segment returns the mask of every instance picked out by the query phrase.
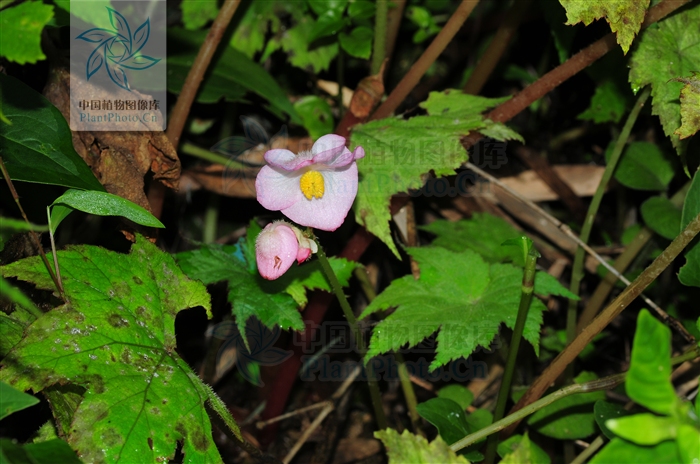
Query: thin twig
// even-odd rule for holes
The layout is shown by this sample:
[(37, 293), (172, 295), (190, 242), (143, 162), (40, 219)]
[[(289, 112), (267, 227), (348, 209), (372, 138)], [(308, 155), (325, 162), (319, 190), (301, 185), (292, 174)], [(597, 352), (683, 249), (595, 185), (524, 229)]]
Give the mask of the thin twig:
[(312, 410), (328, 406), (328, 405), (333, 403), (329, 401), (323, 401), (306, 407), (300, 408), (295, 410), (270, 419), (265, 421), (257, 421), (256, 426), (259, 430), (270, 424), (278, 422)]
[(413, 65), (391, 93), (388, 97), (369, 119), (372, 120), (381, 119), (392, 115), (405, 98), (418, 83), (425, 73), (440, 55), (462, 26), (480, 0), (462, 0), (462, 2), (439, 33), (421, 56)]
[(46, 208), (49, 227), (49, 234), (52, 252), (52, 256), (54, 264), (54, 268), (57, 280), (61, 288), (63, 287), (58, 260), (53, 231), (54, 227), (52, 226), (51, 221), (50, 207), (48, 205)]
[(386, 49), (385, 55), (387, 63), (391, 60), (398, 35), (399, 29), (403, 15), (404, 9), (406, 4), (406, 0), (394, 0), (392, 8), (388, 9), (387, 20)]
[[(652, 282), (662, 273), (693, 239), (700, 231), (700, 213), (688, 225), (654, 261), (627, 287), (568, 345), (564, 349), (535, 381), (511, 411), (517, 411), (541, 397), (541, 396), (551, 384), (594, 338), (598, 334), (638, 296)], [(517, 424), (513, 424), (508, 430), (508, 434), (512, 433)]]
[[(29, 232), (40, 256), (61, 298), (64, 302), (68, 302), (62, 285), (51, 266), (40, 242), (39, 237), (34, 230), (30, 230)], [(31, 227), (31, 223), (28, 218), (20, 202), (19, 197), (1, 156), (0, 157), (0, 170), (9, 188), (14, 200), (18, 207), (23, 218), (27, 224)]]

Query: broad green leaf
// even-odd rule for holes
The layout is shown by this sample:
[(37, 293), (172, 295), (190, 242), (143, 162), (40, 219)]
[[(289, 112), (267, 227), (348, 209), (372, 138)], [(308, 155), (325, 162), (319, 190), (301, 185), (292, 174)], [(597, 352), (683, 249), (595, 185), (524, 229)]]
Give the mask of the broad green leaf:
[(319, 72), (327, 70), (333, 59), (337, 56), (339, 48), (337, 41), (333, 41), (327, 44), (310, 46), (311, 36), (315, 22), (310, 16), (302, 16), (294, 26), (281, 32), (278, 36), (272, 38), (263, 54), (263, 59), (267, 57), (274, 51), (280, 48), (284, 50), (287, 54), (289, 63), (298, 68), (318, 74)]
[(598, 124), (600, 123), (611, 122), (618, 123), (625, 113), (627, 105), (627, 98), (623, 90), (618, 87), (615, 81), (611, 80), (606, 80), (597, 87), (591, 100), (590, 105), (585, 111), (579, 114), (577, 118), (583, 120), (589, 120)]
[[(362, 312), (361, 319), (377, 311), (396, 307), (395, 311), (376, 325), (372, 333), (366, 361), (379, 354), (398, 349), (404, 345), (414, 346), (438, 330), (436, 356), (430, 367), (431, 371), (459, 357), (467, 358), (478, 345), (488, 347), (502, 324), (512, 328), (514, 326), (521, 294), (522, 269), (506, 264), (488, 264), (476, 253), (470, 250), (455, 253), (439, 247), (407, 248), (408, 253), (416, 260), (420, 268), (420, 277), (417, 281), (411, 274), (395, 280)], [(533, 298), (523, 335), (538, 352), (539, 333), (544, 305), (539, 299)]]
[(700, 21), (700, 5), (695, 4), (668, 17), (644, 30), (640, 35), (637, 48), (631, 56), (629, 80), (635, 93), (645, 85), (652, 85), (652, 114), (659, 116), (665, 133), (670, 138), (679, 155), (684, 149), (679, 137), (675, 132), (681, 125), (680, 102), (679, 98), (683, 84), (671, 79), (688, 76), (691, 72), (700, 70), (700, 31), (696, 26)]
[(680, 98), (680, 112), (682, 125), (674, 132), (682, 139), (688, 138), (700, 130), (700, 78), (695, 71), (691, 78), (677, 78), (674, 80), (685, 84), (681, 91)]
[[(242, 53), (231, 47), (225, 47), (218, 60), (211, 65), (212, 69), (205, 78), (198, 94), (198, 101), (211, 103), (223, 97), (230, 101), (240, 100), (244, 94), (241, 90), (252, 92), (269, 101), (268, 109), (278, 117), (283, 118), (283, 114), (288, 115), (292, 123), (301, 124), (301, 120), (285, 92), (268, 72), (260, 65), (252, 61)], [(207, 31), (187, 31), (183, 29), (168, 28), (168, 48), (175, 51), (168, 56), (168, 90), (174, 93), (180, 92), (186, 76), (197, 53), (207, 34)]]
[(367, 156), (358, 162), (359, 176), (358, 193), (354, 207), (357, 221), (385, 243), (398, 258), (398, 251), (391, 237), (389, 226), (390, 215), (389, 208), (391, 195), (421, 188), (430, 171), (437, 177), (456, 174), (455, 170), (469, 158), (458, 140), (472, 131), (485, 128), (489, 124), (480, 116), (482, 112), (507, 99), (492, 99), (464, 94), (456, 89), (443, 92), (432, 92), (427, 100), (419, 105), (428, 111), (428, 116), (417, 116), (407, 120), (389, 118), (355, 126), (351, 136), (351, 146), (363, 146)]
[(546, 452), (536, 444), (531, 441), (527, 433), (523, 436), (519, 435), (515, 435), (504, 441), (499, 444), (497, 450), (498, 454), (503, 457), (502, 464), (550, 464), (551, 460)]
[(691, 462), (689, 461), (681, 461), (675, 442), (669, 441), (662, 442), (654, 446), (640, 446), (626, 441), (620, 438), (613, 438), (607, 445), (591, 459), (590, 464), (612, 464), (633, 463), (656, 464), (666, 464), (684, 462)]
[(365, 0), (357, 0), (349, 4), (348, 9), (348, 15), (352, 18), (357, 20), (360, 19), (366, 19), (374, 17), (376, 9), (375, 3)]
[(345, 27), (345, 20), (342, 15), (342, 12), (338, 12), (333, 10), (327, 10), (318, 17), (309, 35), (309, 42), (313, 42), (318, 39), (329, 36), (334, 36)]
[(566, 10), (568, 25), (572, 25), (581, 22), (589, 26), (595, 19), (605, 18), (616, 35), (618, 43), (626, 55), (634, 38), (639, 31), (649, 5), (650, 0), (589, 0), (585, 1), (575, 0), (559, 0)]
[(641, 206), (640, 211), (643, 219), (647, 226), (655, 232), (667, 239), (672, 240), (679, 234), (682, 217), (682, 210), (676, 206), (665, 196), (657, 196), (647, 199)]
[[(92, 191), (87, 191), (70, 189), (54, 201), (52, 207), (61, 206), (66, 207), (71, 210), (76, 210), (96, 215), (105, 216), (122, 216), (138, 224), (149, 227), (164, 228), (165, 226), (147, 210), (140, 206), (130, 201), (118, 196), (106, 192)], [(51, 226), (52, 232), (55, 232), (59, 224), (65, 217), (65, 211), (59, 208), (54, 217), (54, 211), (52, 211), (51, 218)]]
[[(628, 145), (624, 151), (615, 171), (615, 178), (622, 184), (630, 188), (641, 190), (665, 190), (674, 176), (674, 169), (672, 163), (654, 143), (639, 141)], [(613, 146), (611, 143), (606, 153), (606, 161), (611, 156)]]
[(445, 387), (444, 387), (437, 391), (438, 397), (452, 400), (458, 404), (464, 411), (471, 404), (474, 398), (473, 393), (469, 389), (462, 385), (456, 384), (451, 384)]
[(549, 295), (560, 296), (577, 301), (581, 298), (574, 294), (561, 284), (556, 278), (544, 271), (537, 271), (536, 273), (534, 285), (534, 292), (539, 295)]
[[(698, 240), (694, 240), (686, 249), (685, 255), (686, 263), (680, 270), (678, 274), (679, 281), (684, 285), (700, 287), (700, 245)], [(700, 177), (696, 171), (693, 177), (690, 188), (687, 192), (683, 206), (680, 226), (676, 233), (676, 235), (682, 231), (700, 212)]]
[(329, 11), (335, 14), (342, 14), (345, 9), (346, 5), (348, 4), (348, 0), (307, 0), (308, 5), (311, 7), (312, 11), (318, 15), (321, 15)]
[(269, 0), (271, 1), (253, 1), (246, 10), (231, 39), (230, 45), (244, 54), (249, 58), (253, 59), (256, 53), (262, 51), (266, 42), (266, 37), (269, 31), (275, 34), (279, 32), (281, 24), (278, 13), (290, 9), (295, 10), (300, 6), (296, 3)]
[(334, 121), (331, 107), (323, 98), (313, 95), (309, 95), (298, 100), (294, 103), (294, 107), (301, 118), (304, 126), (312, 139), (317, 139), (324, 135), (332, 133), (334, 128)]
[(451, 399), (443, 398), (437, 397), (417, 405), (417, 410), (420, 416), (438, 429), (440, 437), (449, 445), (468, 435), (472, 432), (466, 420), (466, 413), (460, 405)]
[(676, 430), (677, 420), (672, 417), (660, 417), (650, 413), (642, 413), (616, 419), (609, 419), (606, 423), (607, 428), (619, 437), (640, 445), (654, 445), (662, 441), (674, 439), (678, 430)]
[(632, 414), (624, 408), (623, 405), (602, 400), (600, 400), (595, 403), (594, 408), (595, 420), (601, 431), (608, 439), (612, 439), (616, 436), (606, 425), (606, 420), (615, 419)]
[[(605, 399), (605, 392), (599, 391), (588, 393), (582, 393), (569, 396), (560, 399), (554, 403), (539, 410), (528, 419), (528, 424), (540, 433), (550, 437), (563, 440), (580, 439), (591, 435), (597, 431), (594, 416), (594, 403), (598, 400)], [(597, 378), (593, 373), (583, 372), (575, 378), (575, 383), (584, 383)]]
[[(41, 312), (28, 297), (2, 277), (0, 277), (0, 293), (3, 297), (25, 309), (34, 310), (34, 312)], [(18, 316), (13, 313), (13, 316)], [(33, 315), (31, 318), (33, 322)], [(26, 320), (26, 318), (19, 320)]]
[[(211, 318), (209, 295), (203, 285), (186, 277), (169, 254), (163, 252), (142, 236), (138, 236), (129, 254), (121, 254), (93, 246), (72, 246), (57, 253), (65, 294), (70, 303), (53, 309), (28, 327), (24, 338), (3, 361), (0, 379), (21, 390), (40, 391), (52, 385), (69, 383), (86, 387), (84, 398), (75, 412), (67, 440), (86, 462), (161, 462), (173, 458), (179, 441), (186, 462), (222, 462), (212, 438), (211, 425), (204, 406), (209, 394), (208, 388), (175, 351), (175, 317), (182, 309), (201, 306)], [(39, 257), (31, 257), (0, 268), (3, 274), (34, 283), (39, 289), (51, 289), (53, 284)]]
[(368, 27), (360, 26), (353, 29), (349, 34), (344, 32), (340, 33), (339, 38), (340, 46), (350, 55), (357, 58), (365, 59), (369, 59), (371, 55), (372, 49), (373, 31)]
[(65, 119), (58, 109), (45, 98), (18, 80), (0, 73), (0, 86), (2, 90), (2, 105), (5, 116), (11, 121), (13, 125), (3, 125), (0, 134), (3, 160), (10, 176), (14, 180), (57, 185), (82, 189), (105, 191), (103, 187), (83, 160), (73, 148), (71, 132)]
[(196, 30), (204, 26), (210, 21), (215, 19), (218, 13), (219, 9), (217, 0), (183, 0), (180, 5), (182, 13), (182, 19), (185, 29), (192, 30)]
[(17, 390), (4, 382), (0, 382), (0, 420), (15, 412), (25, 409), (39, 403), (39, 399), (33, 396)]
[(0, 441), (0, 461), (4, 464), (53, 464), (57, 463), (66, 464), (81, 464), (81, 462), (68, 444), (64, 441), (60, 439), (55, 439), (47, 441), (24, 445), (15, 444), (12, 440), (2, 438)]
[(456, 455), (440, 437), (429, 443), (425, 438), (413, 434), (406, 430), (400, 435), (395, 429), (388, 428), (383, 430), (374, 432), (374, 436), (382, 441), (387, 450), (389, 460), (389, 464), (431, 464), (435, 463), (448, 464), (470, 464), (464, 457)]
[[(0, 312), (0, 358), (6, 356), (16, 344), (20, 342), (24, 334), (25, 327), (32, 321), (23, 322), (5, 314), (4, 312)], [(18, 313), (24, 313), (20, 311), (16, 311), (11, 315), (16, 317)]]
[(681, 462), (694, 462), (700, 455), (700, 431), (696, 425), (696, 427), (686, 424), (680, 424), (677, 433), (677, 444), (679, 453), (682, 458)]
[(670, 359), (671, 355), (671, 336), (670, 329), (654, 318), (647, 310), (643, 309), (639, 314), (637, 322), (637, 327), (634, 337), (630, 365), (625, 382), (626, 394), (635, 402), (659, 414), (671, 415), (679, 403), (670, 379), (671, 369)]
[(45, 25), (52, 19), (54, 7), (38, 1), (27, 1), (0, 11), (0, 55), (11, 61), (21, 64), (30, 63), (35, 63), (46, 58), (42, 51), (40, 43), (42, 31)]

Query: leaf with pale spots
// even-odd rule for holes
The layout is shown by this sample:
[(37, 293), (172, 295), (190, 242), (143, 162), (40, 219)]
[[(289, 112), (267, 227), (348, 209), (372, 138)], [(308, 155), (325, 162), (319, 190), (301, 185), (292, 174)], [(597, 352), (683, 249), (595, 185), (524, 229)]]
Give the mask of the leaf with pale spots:
[(681, 90), (680, 99), (680, 112), (682, 125), (674, 132), (682, 139), (688, 138), (700, 130), (700, 74), (693, 72), (691, 78), (677, 78), (673, 80), (686, 84)]
[[(203, 404), (208, 396), (205, 386), (175, 351), (175, 316), (182, 309), (202, 306), (210, 316), (210, 297), (202, 284), (186, 277), (171, 257), (139, 235), (129, 254), (121, 254), (93, 246), (74, 246), (57, 253), (65, 293), (69, 303), (51, 310), (29, 326), (22, 341), (4, 359), (0, 379), (23, 391), (30, 389), (37, 392), (53, 384), (75, 383), (86, 389), (83, 399), (76, 411), (67, 440), (85, 462), (163, 462), (174, 457), (178, 441), (182, 443), (185, 462), (222, 462), (212, 438), (210, 422)], [(31, 257), (0, 268), (3, 276), (34, 283), (40, 289), (53, 289), (52, 281), (39, 257)]]

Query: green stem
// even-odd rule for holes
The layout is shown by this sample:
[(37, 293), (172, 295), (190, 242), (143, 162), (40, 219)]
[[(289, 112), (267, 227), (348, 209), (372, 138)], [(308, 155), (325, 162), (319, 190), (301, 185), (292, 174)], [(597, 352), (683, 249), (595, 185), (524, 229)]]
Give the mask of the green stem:
[[(651, 90), (648, 86), (642, 91), (629, 115), (620, 135), (617, 140), (600, 182), (592, 199), (579, 237), (584, 243), (588, 242), (595, 218), (607, 186), (614, 172), (638, 116), (645, 102), (650, 94)], [(576, 251), (572, 271), (570, 287), (571, 292), (578, 295), (580, 290), (580, 283), (583, 276), (583, 269), (585, 254), (585, 250), (579, 246)], [(569, 300), (566, 329), (567, 333), (567, 343), (572, 341), (576, 336), (577, 307), (578, 303), (574, 300)]]
[(249, 166), (233, 160), (228, 157), (197, 146), (188, 142), (184, 142), (179, 149), (179, 152), (205, 160), (215, 164), (220, 164), (232, 168), (248, 168)]
[(605, 440), (601, 434), (584, 450), (574, 459), (569, 464), (582, 464), (586, 462), (595, 452), (605, 444)]
[[(356, 318), (344, 293), (343, 288), (334, 272), (322, 247), (318, 240), (314, 237), (318, 247), (317, 256), (322, 269), (328, 280), (337, 298), (354, 335), (360, 355), (364, 358), (367, 351), (361, 331)], [(380, 390), (375, 376), (372, 364), (368, 363), (366, 367), (370, 395), (375, 413), (378, 429), (382, 430), (387, 428), (387, 422), (382, 405)]]
[(374, 36), (373, 50), (370, 74), (374, 75), (378, 74), (386, 55), (387, 38), (387, 22), (388, 0), (376, 0), (376, 10)]
[[(536, 269), (536, 263), (538, 254), (531, 242), (528, 240), (529, 243), (523, 245), (528, 247), (526, 258), (521, 290), (521, 297), (516, 322), (514, 327), (510, 345), (508, 357), (500, 387), (494, 417), (494, 421), (498, 421), (503, 418), (509, 396), (511, 384), (523, 331), (533, 294)], [(491, 435), (488, 441), (485, 462), (488, 464), (492, 464), (495, 458), (498, 439), (497, 435)]]
[(215, 242), (216, 238), (219, 210), (219, 200), (218, 195), (212, 193), (210, 196), (209, 202), (205, 211), (203, 233), (203, 243), (209, 244)]
[(458, 451), (471, 445), (478, 441), (504, 429), (510, 425), (519, 421), (538, 410), (547, 406), (562, 398), (578, 393), (612, 389), (624, 380), (625, 373), (614, 375), (582, 384), (574, 384), (563, 388), (527, 406), (504, 418), (495, 422), (489, 426), (482, 429), (461, 439), (449, 446), (454, 451)]

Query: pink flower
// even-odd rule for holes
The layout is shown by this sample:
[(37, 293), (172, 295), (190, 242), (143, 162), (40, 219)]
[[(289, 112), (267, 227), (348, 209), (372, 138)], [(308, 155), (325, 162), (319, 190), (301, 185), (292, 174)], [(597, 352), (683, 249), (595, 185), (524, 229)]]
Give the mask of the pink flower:
[(345, 138), (334, 134), (321, 136), (314, 144), (310, 152), (302, 152), (297, 155), (286, 149), (275, 149), (267, 151), (264, 157), (268, 164), (261, 169), (256, 179), (257, 198), (260, 204), (269, 210), (280, 211), (290, 219), (302, 225), (328, 231), (334, 231), (342, 224), (357, 194), (358, 182), (358, 172), (355, 160), (365, 157), (363, 147), (357, 147), (353, 153), (345, 147)]
[(312, 253), (317, 251), (317, 246), (315, 242), (305, 237), (299, 229), (283, 221), (276, 221), (267, 225), (260, 233), (256, 239), (256, 259), (258, 270), (262, 277), (268, 280), (277, 279), (287, 271), (295, 260), (300, 264), (307, 259)]

